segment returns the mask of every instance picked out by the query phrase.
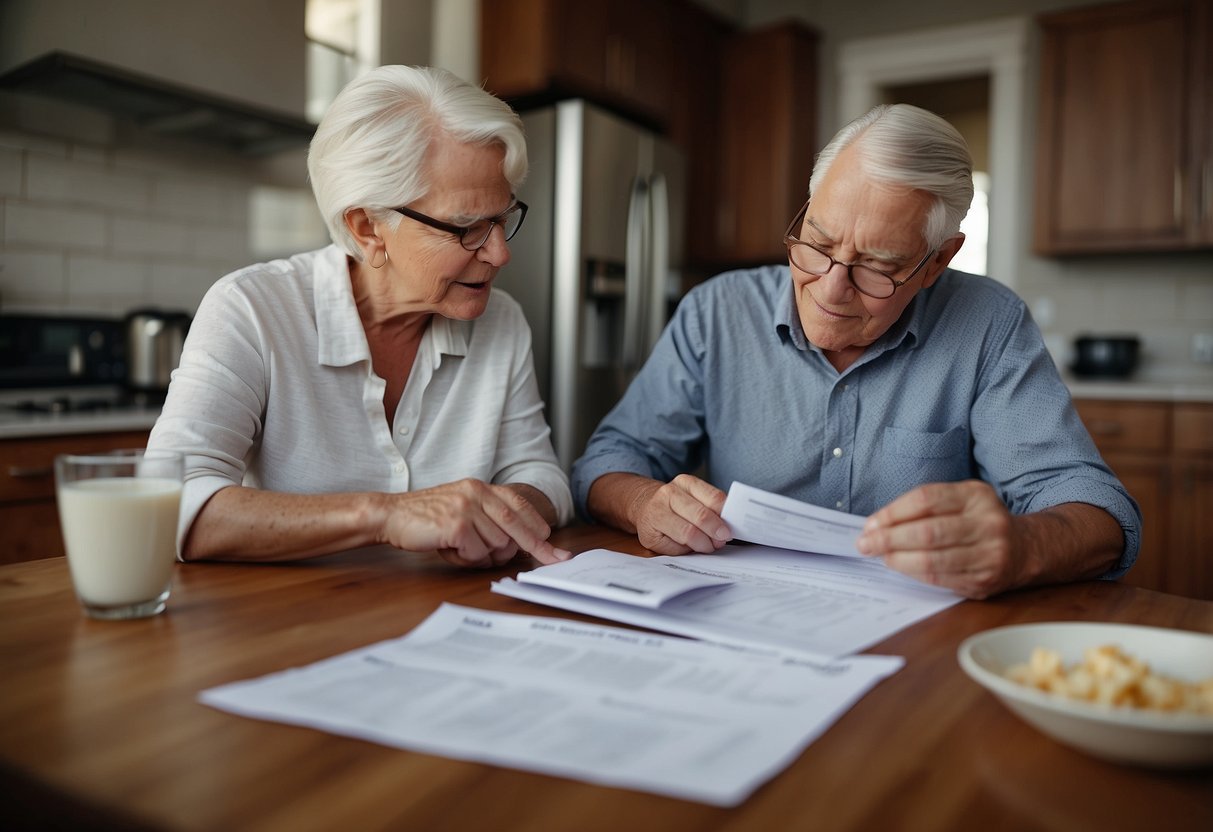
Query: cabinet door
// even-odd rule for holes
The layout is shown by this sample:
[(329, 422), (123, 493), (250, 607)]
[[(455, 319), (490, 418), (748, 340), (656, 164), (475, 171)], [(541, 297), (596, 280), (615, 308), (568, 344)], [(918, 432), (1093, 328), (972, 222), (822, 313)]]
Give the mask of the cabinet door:
[(1213, 601), (1213, 405), (1197, 403), (1181, 403), (1174, 406), (1173, 428), (1175, 457), (1173, 462), (1171, 516), (1171, 555), (1173, 565), (1168, 583), (1169, 591)]
[(0, 564), (64, 555), (54, 495), (53, 463), (56, 455), (65, 453), (82, 454), (116, 449), (145, 447), (148, 437), (147, 430), (97, 434), (82, 434), (67, 436), (0, 440)]
[(735, 35), (725, 51), (721, 137), (722, 194), (718, 208), (716, 239), (721, 266), (786, 262), (783, 232), (806, 197), (817, 145), (816, 128), (816, 90), (817, 82), (816, 33), (800, 24), (786, 23), (763, 30)]
[(23, 503), (0, 504), (0, 565), (54, 557), (62, 557), (65, 553), (56, 505), (54, 501), (50, 499)]
[(1136, 563), (1122, 580), (1127, 584), (1162, 591), (1175, 591), (1168, 588), (1171, 583), (1172, 554), (1169, 537), (1168, 492), (1168, 474), (1166, 461), (1141, 455), (1106, 453), (1105, 460), (1129, 493), (1138, 503), (1143, 515), (1141, 543)]
[(1173, 477), (1170, 555), (1167, 592), (1213, 601), (1213, 460), (1188, 459), (1177, 460)]
[(480, 22), (481, 73), (490, 92), (521, 106), (532, 102), (572, 96), (584, 97), (660, 126), (665, 123), (670, 97), (670, 62), (677, 59), (678, 50), (672, 47), (669, 28), (673, 17), (669, 1), (617, 0), (608, 4), (575, 0), (482, 0)]
[(1056, 14), (1041, 18), (1043, 37), (1037, 152), (1035, 248), (1039, 253), (1052, 254), (1186, 248), (1192, 220), (1186, 184), (1190, 177), (1191, 161), (1188, 149), (1192, 128), (1194, 45), (1187, 1), (1150, 0)]

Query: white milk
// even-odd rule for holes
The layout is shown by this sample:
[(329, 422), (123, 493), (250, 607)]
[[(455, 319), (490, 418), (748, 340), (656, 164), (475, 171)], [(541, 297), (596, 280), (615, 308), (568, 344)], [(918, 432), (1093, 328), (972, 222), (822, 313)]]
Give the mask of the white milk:
[(169, 584), (175, 560), (175, 540), (182, 483), (171, 479), (120, 477), (89, 479), (62, 484), (58, 490), (58, 501), (62, 527), (73, 584), (82, 601), (96, 606), (114, 606), (143, 602), (156, 598)]

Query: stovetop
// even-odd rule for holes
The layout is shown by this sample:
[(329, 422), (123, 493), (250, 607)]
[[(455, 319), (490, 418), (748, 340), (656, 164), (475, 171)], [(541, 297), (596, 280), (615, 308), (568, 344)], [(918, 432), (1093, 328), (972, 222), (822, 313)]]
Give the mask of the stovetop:
[(144, 429), (153, 426), (164, 398), (130, 393), (119, 387), (96, 387), (98, 388), (0, 389), (0, 438), (17, 438), (28, 436)]

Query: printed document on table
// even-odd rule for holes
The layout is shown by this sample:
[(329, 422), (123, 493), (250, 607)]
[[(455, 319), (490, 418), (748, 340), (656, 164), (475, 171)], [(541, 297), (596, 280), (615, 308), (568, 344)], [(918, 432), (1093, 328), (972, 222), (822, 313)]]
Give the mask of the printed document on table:
[(750, 650), (564, 620), (498, 613), (445, 604), (411, 633), (310, 665), (203, 691), (201, 703), (244, 716), (296, 724), (412, 750), (660, 794), (721, 806), (734, 806), (783, 769), (880, 680), (898, 671), (905, 661), (899, 657), (861, 656), (841, 660), (815, 659), (777, 650)]
[[(704, 587), (674, 597), (653, 610), (567, 591), (507, 578), (491, 584), (494, 592), (545, 605), (666, 632), (734, 645), (777, 647), (836, 657), (858, 652), (914, 623), (964, 600), (951, 591), (923, 584), (885, 567), (878, 559), (847, 558), (746, 545), (727, 545), (716, 554), (645, 558), (616, 552), (607, 552), (621, 569), (658, 569), (664, 564), (730, 581), (727, 585)], [(534, 571), (541, 573), (553, 566), (543, 566)], [(596, 563), (600, 569), (607, 564), (600, 558)]]
[(655, 609), (678, 596), (696, 589), (732, 583), (729, 578), (706, 573), (701, 570), (683, 568), (679, 561), (671, 559), (657, 560), (626, 555), (608, 550), (598, 549), (584, 552), (571, 559), (519, 574), (517, 581), (621, 603)]
[(755, 488), (735, 481), (730, 487), (721, 517), (729, 526), (735, 538), (761, 545), (816, 553), (855, 557), (864, 557), (855, 549), (855, 542), (861, 533), (866, 517), (823, 508)]

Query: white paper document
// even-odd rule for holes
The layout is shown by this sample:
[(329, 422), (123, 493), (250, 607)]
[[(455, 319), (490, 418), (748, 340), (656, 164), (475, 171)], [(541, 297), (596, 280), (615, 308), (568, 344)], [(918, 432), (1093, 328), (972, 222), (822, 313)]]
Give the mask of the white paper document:
[(611, 601), (654, 609), (674, 598), (695, 589), (732, 583), (730, 578), (706, 573), (699, 569), (683, 567), (679, 560), (667, 559), (658, 562), (650, 559), (630, 556), (604, 549), (585, 551), (569, 561), (556, 563), (517, 575), (518, 582), (547, 587)]
[[(644, 558), (600, 549), (593, 562), (600, 574), (612, 566), (636, 582), (636, 571), (663, 569), (674, 563), (679, 570), (724, 580), (728, 584), (699, 588), (675, 596), (653, 609), (590, 596), (581, 592), (536, 585), (533, 578), (505, 579), (492, 583), (492, 591), (541, 604), (661, 631), (735, 645), (778, 647), (837, 657), (860, 651), (915, 623), (964, 599), (950, 591), (920, 583), (885, 567), (879, 560), (804, 553), (766, 547), (728, 545), (715, 554)], [(533, 571), (539, 574), (555, 567), (546, 565)], [(579, 555), (566, 563), (575, 564), (583, 555)]]
[(855, 547), (856, 540), (860, 536), (866, 517), (823, 508), (755, 488), (735, 481), (730, 487), (721, 516), (738, 539), (761, 545), (823, 554), (862, 557)]
[(558, 619), (502, 614), (445, 604), (411, 633), (304, 667), (203, 691), (201, 703), (246, 716), (312, 727), (402, 748), (667, 795), (720, 806), (734, 806), (791, 762), (874, 685), (903, 666), (900, 657), (859, 656), (841, 660), (818, 660), (777, 650), (746, 650)]

